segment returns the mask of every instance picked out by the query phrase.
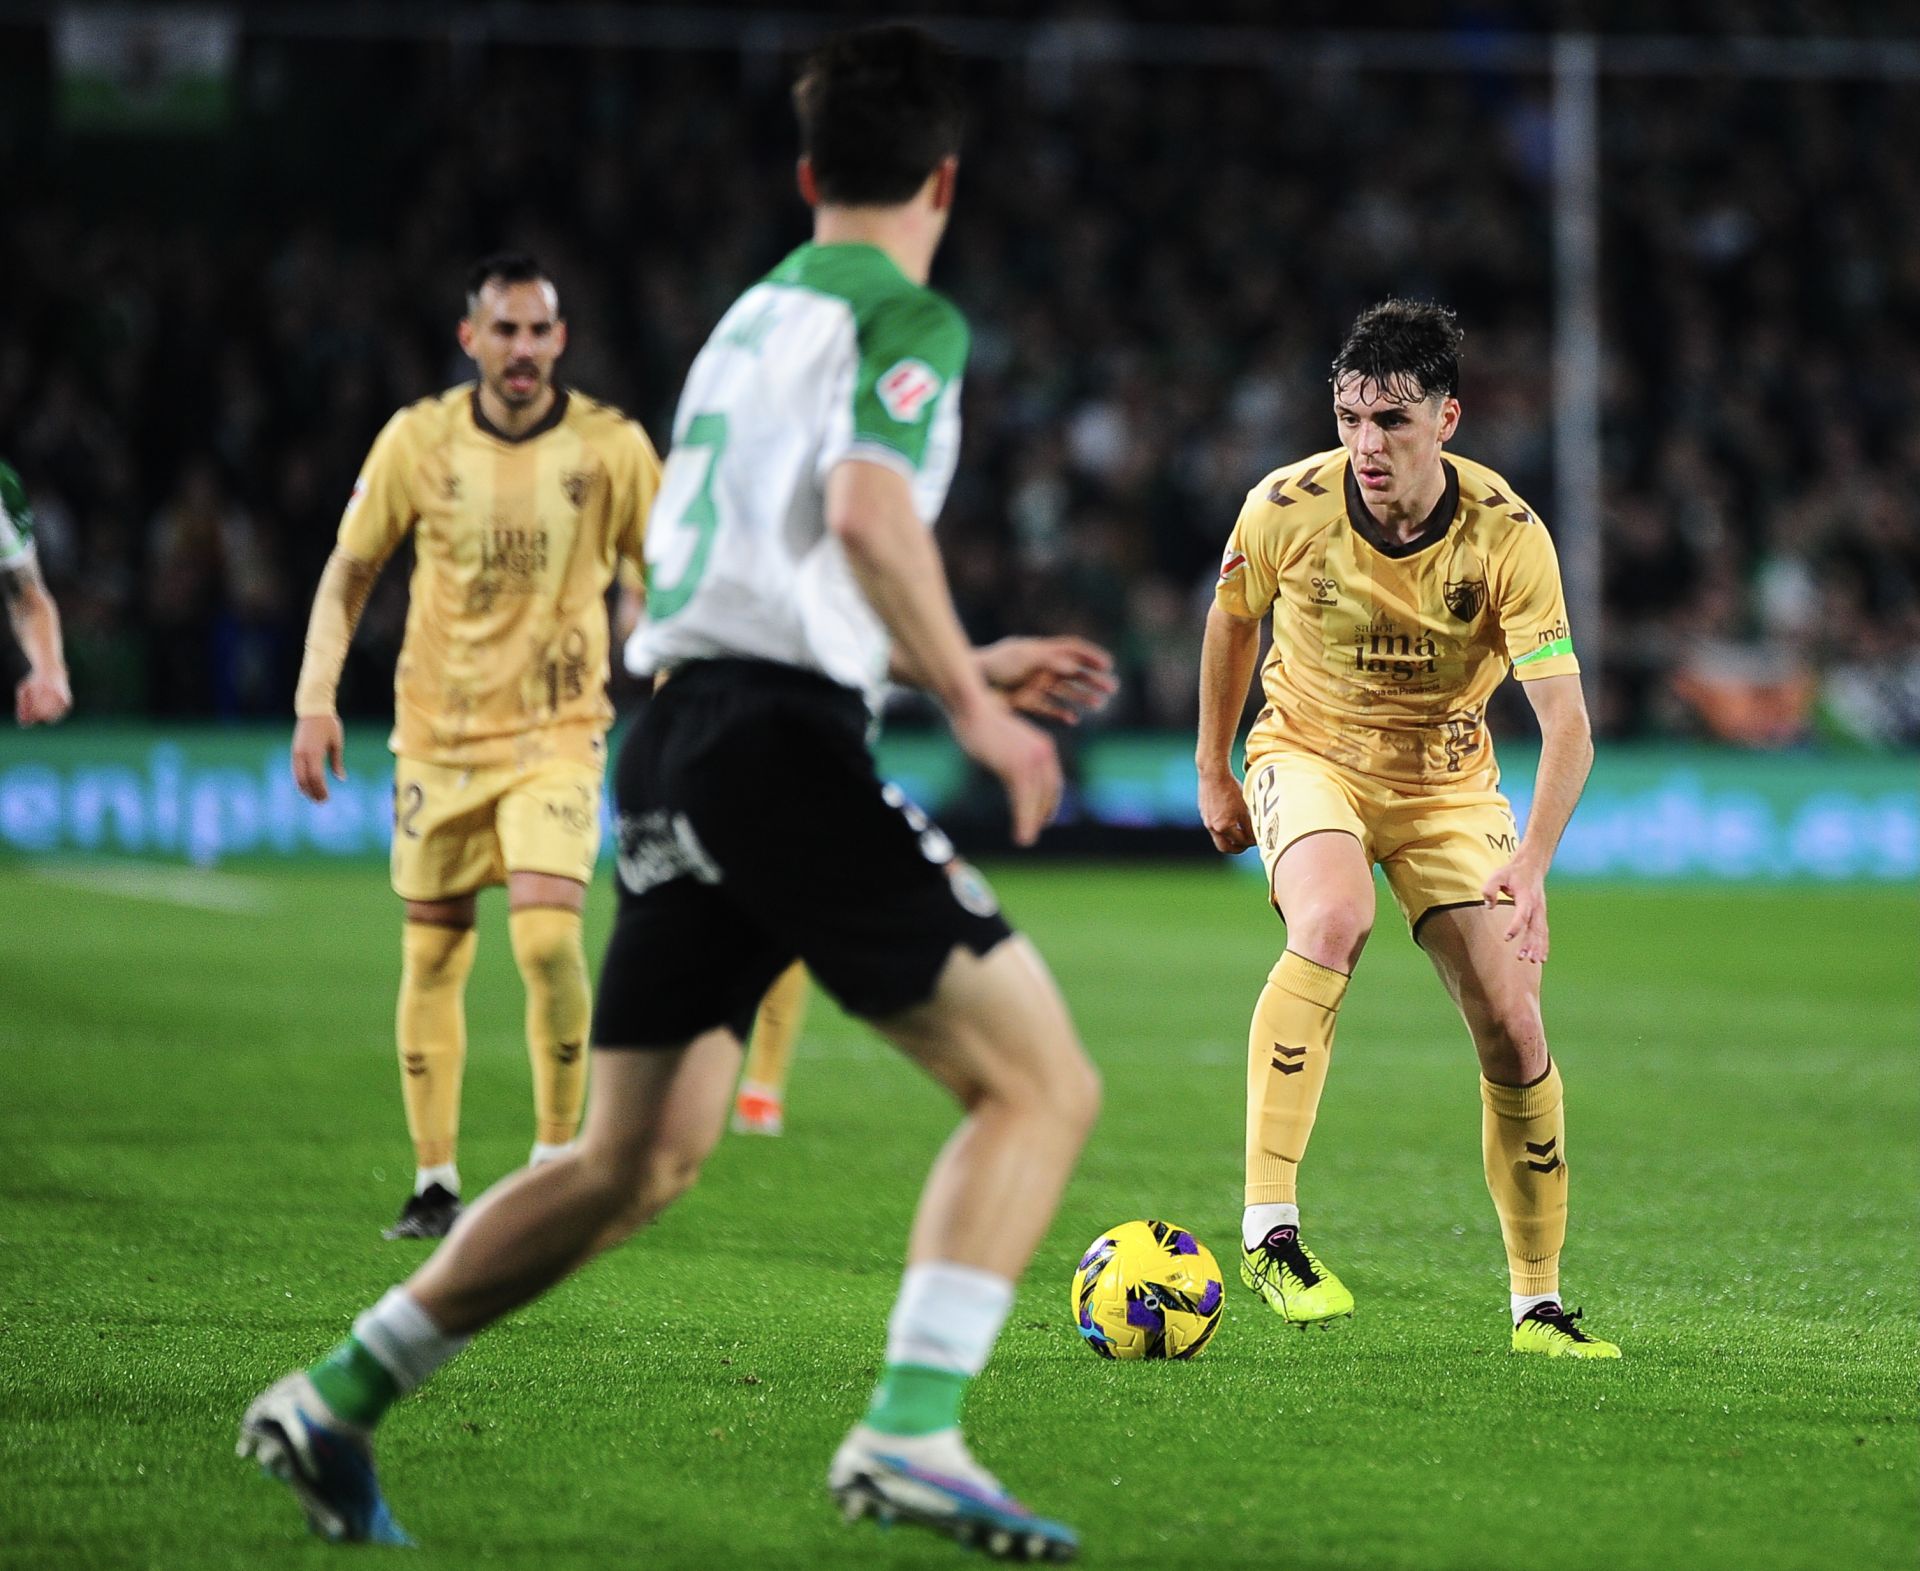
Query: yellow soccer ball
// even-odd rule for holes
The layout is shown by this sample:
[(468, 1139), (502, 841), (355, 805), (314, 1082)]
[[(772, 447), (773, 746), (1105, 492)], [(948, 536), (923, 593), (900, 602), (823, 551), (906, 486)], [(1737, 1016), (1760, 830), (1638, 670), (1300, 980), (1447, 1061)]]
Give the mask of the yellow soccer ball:
[(1082, 1256), (1073, 1279), (1072, 1304), (1077, 1330), (1095, 1352), (1107, 1359), (1193, 1358), (1204, 1348), (1218, 1326), (1224, 1295), (1221, 1271), (1212, 1253), (1187, 1230), (1159, 1220), (1140, 1220), (1124, 1223), (1099, 1236)]

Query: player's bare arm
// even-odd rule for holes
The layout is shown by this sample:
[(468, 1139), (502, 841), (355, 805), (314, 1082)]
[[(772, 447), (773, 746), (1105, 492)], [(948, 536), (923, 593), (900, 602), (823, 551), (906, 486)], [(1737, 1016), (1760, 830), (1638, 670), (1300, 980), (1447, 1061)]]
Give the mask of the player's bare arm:
[(10, 571), (0, 573), (0, 593), (4, 593), (10, 625), (29, 662), (29, 674), (16, 686), (16, 718), (21, 727), (60, 721), (71, 709), (72, 697), (64, 656), (58, 608), (41, 575), (37, 561), (29, 559)]
[(987, 683), (955, 612), (942, 563), (932, 537), (916, 515), (907, 479), (890, 467), (855, 459), (840, 463), (828, 478), (825, 497), (826, 524), (843, 546), (858, 585), (890, 633), (905, 665), (944, 709), (962, 749), (998, 777), (1008, 793), (1015, 843), (1031, 845), (1058, 807), (1062, 781), (1059, 759), (1047, 734), (1012, 713)]
[(343, 729), (335, 707), (335, 695), (348, 648), (379, 571), (378, 564), (364, 562), (336, 548), (325, 565), (312, 607), (295, 703), (297, 720), (292, 745), (292, 769), (298, 789), (311, 800), (324, 803), (330, 797), (326, 774), (345, 781)]
[(1508, 941), (1520, 940), (1517, 955), (1522, 961), (1545, 963), (1550, 948), (1544, 881), (1561, 837), (1577, 805), (1595, 757), (1591, 729), (1579, 675), (1569, 674), (1530, 681), (1522, 685), (1541, 727), (1542, 747), (1527, 828), (1513, 859), (1488, 877), (1483, 893), (1490, 907), (1503, 892), (1514, 900), (1513, 918), (1504, 935)]
[(1259, 654), (1259, 619), (1238, 617), (1216, 603), (1209, 608), (1201, 654), (1198, 735), (1196, 753), (1199, 805), (1203, 823), (1217, 849), (1225, 853), (1243, 852), (1254, 843), (1253, 827), (1241, 787), (1231, 768), (1231, 752)]

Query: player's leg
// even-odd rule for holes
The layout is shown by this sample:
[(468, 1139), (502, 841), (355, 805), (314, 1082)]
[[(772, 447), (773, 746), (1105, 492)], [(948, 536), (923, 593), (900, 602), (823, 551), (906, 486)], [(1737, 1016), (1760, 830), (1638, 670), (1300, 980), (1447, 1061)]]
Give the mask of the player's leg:
[(587, 1038), (592, 995), (583, 948), (582, 912), (599, 847), (601, 772), (597, 766), (561, 760), (546, 764), (517, 778), (500, 797), (496, 825), (509, 894), (509, 921), (513, 950), (526, 995), (525, 1028), (534, 1092), (535, 1134), (530, 1160), (536, 1165), (559, 1154), (578, 1132), (588, 1079)]
[(474, 891), (498, 876), (484, 781), (412, 760), (396, 759), (392, 884), (405, 903), (401, 978), (396, 1009), (396, 1032), (403, 1102), (417, 1162), (413, 1188), (387, 1238), (443, 1237), (459, 1214), (458, 1132), (466, 1048), (464, 997), (476, 950)]
[(1483, 1157), (1487, 1184), (1500, 1222), (1510, 1270), (1510, 1302), (1517, 1350), (1586, 1357), (1618, 1357), (1618, 1346), (1587, 1335), (1563, 1309), (1558, 1269), (1567, 1231), (1568, 1173), (1562, 1082), (1548, 1049), (1540, 1002), (1542, 967), (1519, 959), (1503, 935), (1511, 919), (1506, 911), (1473, 905), (1432, 910), (1417, 922), (1416, 933), (1461, 1012), (1478, 1053), (1481, 1075)]
[(464, 991), (476, 952), (475, 901), (471, 895), (455, 901), (407, 901), (402, 946), (402, 972), (396, 1011), (396, 1036), (400, 1060), (402, 1097), (417, 1163), (413, 1189), (396, 1223), (385, 1232), (388, 1239), (443, 1237), (459, 1214), (460, 1180), (457, 1165), (457, 1141), (466, 1046)]
[(1286, 923), (1286, 948), (1266, 979), (1249, 1026), (1241, 1279), (1290, 1325), (1324, 1327), (1353, 1311), (1352, 1293), (1301, 1240), (1297, 1180), (1326, 1081), (1337, 1016), (1350, 976), (1372, 928), (1376, 900), (1363, 826), (1355, 804), (1331, 771), (1316, 760), (1288, 758), (1259, 762), (1249, 770), (1247, 790), (1274, 906)]
[(1002, 1554), (1047, 1558), (1070, 1554), (1076, 1541), (1068, 1529), (1032, 1516), (974, 1461), (960, 1434), (960, 1409), (967, 1384), (984, 1368), (1012, 1302), (1015, 1284), (1048, 1225), (1099, 1106), (1098, 1082), (1050, 975), (1031, 945), (1014, 935), (982, 955), (956, 948), (928, 1002), (874, 1023), (953, 1095), (966, 1115), (937, 1158), (915, 1211), (902, 1287), (889, 1321), (885, 1368), (866, 1415), (842, 1444), (829, 1470), (829, 1484), (849, 1515), (903, 1516)]
[(737, 1036), (719, 1029), (703, 1034), (683, 1049), (602, 1053), (595, 1104), (582, 1140), (560, 1159), (512, 1175), (481, 1198), (419, 1272), (357, 1318), (349, 1337), (316, 1365), (283, 1378), (254, 1401), (243, 1420), (238, 1450), (293, 1487), (314, 1530), (332, 1539), (405, 1543), (380, 1493), (371, 1462), (370, 1433), (396, 1399), (414, 1389), (463, 1348), (476, 1331), (542, 1292), (653, 1217), (689, 1186), (720, 1133), (739, 1054)]
[(739, 1133), (776, 1136), (782, 1133), (784, 1094), (791, 1066), (793, 1050), (804, 1019), (811, 984), (804, 964), (797, 961), (778, 977), (759, 1007), (748, 1045), (746, 1061), (734, 1105), (732, 1128)]

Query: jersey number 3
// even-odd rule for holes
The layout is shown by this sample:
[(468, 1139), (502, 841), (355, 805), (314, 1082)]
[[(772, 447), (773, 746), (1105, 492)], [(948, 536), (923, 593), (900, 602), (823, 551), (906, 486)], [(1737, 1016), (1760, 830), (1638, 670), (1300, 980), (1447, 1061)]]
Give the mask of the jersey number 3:
[(684, 569), (671, 584), (651, 584), (648, 596), (648, 612), (655, 620), (668, 618), (684, 608), (696, 590), (707, 567), (719, 521), (713, 493), (716, 475), (728, 438), (728, 423), (724, 413), (708, 413), (692, 418), (678, 446), (679, 451), (705, 449), (706, 463), (699, 487), (683, 509), (675, 523), (695, 531), (695, 539)]

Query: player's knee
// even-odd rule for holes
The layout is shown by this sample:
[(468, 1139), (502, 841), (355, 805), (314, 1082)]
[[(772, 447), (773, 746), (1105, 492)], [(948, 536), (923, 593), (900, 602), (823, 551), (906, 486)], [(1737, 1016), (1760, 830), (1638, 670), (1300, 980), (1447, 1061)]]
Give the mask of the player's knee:
[(648, 1219), (655, 1216), (693, 1188), (701, 1173), (706, 1152), (668, 1146), (655, 1152), (649, 1162), (641, 1193)]
[(1474, 1036), (1482, 1071), (1489, 1079), (1502, 1084), (1525, 1084), (1546, 1071), (1547, 1055), (1544, 1028), (1538, 1007), (1529, 999), (1522, 998), (1493, 1004), (1475, 1022)]
[(462, 986), (472, 968), (475, 946), (473, 929), (409, 922), (403, 936), (403, 982), (417, 990), (432, 990)]
[(1084, 1141), (1099, 1116), (1103, 1093), (1100, 1075), (1084, 1051), (1076, 1047), (1059, 1075), (1050, 1099), (1057, 1114), (1075, 1135)]
[(1298, 898), (1290, 901), (1286, 914), (1288, 949), (1314, 963), (1341, 971), (1351, 971), (1371, 932), (1375, 913), (1370, 902), (1356, 902), (1351, 900)]
[(579, 940), (577, 927), (571, 930), (557, 925), (551, 929), (531, 934), (515, 932), (513, 945), (516, 962), (524, 980), (555, 984), (574, 972), (584, 968), (584, 954)]
[(999, 1064), (995, 1071), (983, 1076), (975, 1097), (963, 1098), (971, 1112), (990, 1102), (1022, 1117), (1058, 1127), (1082, 1140), (1097, 1118), (1101, 1099), (1101, 1084), (1097, 1070), (1076, 1042), (1053, 1043), (1018, 1060)]

